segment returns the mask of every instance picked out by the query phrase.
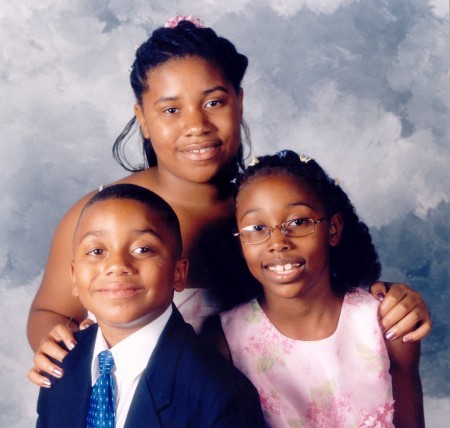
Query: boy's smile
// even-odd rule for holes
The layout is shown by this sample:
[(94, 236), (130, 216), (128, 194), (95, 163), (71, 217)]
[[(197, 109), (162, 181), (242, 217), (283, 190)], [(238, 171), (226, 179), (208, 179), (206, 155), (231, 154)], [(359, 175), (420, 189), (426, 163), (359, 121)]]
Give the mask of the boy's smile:
[(174, 289), (182, 291), (188, 265), (185, 260), (178, 260), (175, 249), (174, 238), (157, 214), (143, 204), (134, 200), (124, 199), (109, 199), (104, 201), (97, 202), (87, 208), (81, 216), (74, 237), (74, 258), (71, 269), (73, 283), (72, 294), (79, 297), (82, 304), (95, 315), (102, 330), (115, 327), (130, 328), (134, 331), (161, 315), (172, 302)]

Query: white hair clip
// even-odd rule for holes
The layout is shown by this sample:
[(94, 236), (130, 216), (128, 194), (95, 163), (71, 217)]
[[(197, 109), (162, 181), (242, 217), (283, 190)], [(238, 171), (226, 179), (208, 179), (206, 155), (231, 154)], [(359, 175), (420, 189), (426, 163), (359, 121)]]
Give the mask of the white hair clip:
[(259, 162), (259, 160), (257, 156), (253, 155), (252, 159), (248, 166), (254, 166), (258, 164)]
[(311, 159), (311, 158), (302, 154), (299, 157), (301, 162), (306, 163), (308, 163)]

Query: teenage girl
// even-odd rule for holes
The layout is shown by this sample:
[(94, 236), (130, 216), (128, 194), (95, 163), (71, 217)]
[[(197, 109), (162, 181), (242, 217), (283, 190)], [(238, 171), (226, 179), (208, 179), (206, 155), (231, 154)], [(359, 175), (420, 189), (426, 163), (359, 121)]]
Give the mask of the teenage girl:
[(239, 178), (236, 202), (237, 233), (248, 268), (260, 284), (254, 299), (220, 315), (222, 327), (232, 361), (252, 382), (258, 389), (267, 424), (273, 427), (394, 427), (424, 427), (421, 385), (419, 371), (420, 344), (384, 340), (377, 318), (378, 302), (357, 286), (378, 280), (380, 265), (367, 226), (360, 221), (347, 195), (335, 181), (329, 178), (315, 161), (290, 151), (282, 151), (273, 156), (262, 157)]
[[(231, 290), (232, 301), (226, 302), (225, 308), (245, 298), (233, 285), (251, 278), (231, 235), (233, 220), (232, 187), (230, 183), (243, 164), (243, 145), (241, 141), (241, 129), (243, 125), (243, 93), (241, 82), (247, 67), (247, 58), (236, 51), (234, 45), (197, 21), (185, 17), (169, 21), (169, 26), (155, 30), (150, 38), (137, 49), (130, 77), (136, 100), (133, 117), (115, 143), (113, 151), (119, 162), (133, 173), (117, 182), (136, 184), (150, 189), (165, 199), (174, 209), (180, 221), (183, 241), (183, 256), (190, 259), (190, 271), (187, 282), (188, 289), (181, 296), (175, 295), (175, 301), (186, 319), (198, 327), (204, 318), (218, 309), (218, 300), (223, 304), (224, 296), (210, 295), (211, 286), (220, 293), (224, 290)], [(29, 374), (30, 380), (40, 385), (48, 384), (41, 371), (62, 377), (62, 372), (50, 361), (49, 356), (61, 361), (67, 352), (58, 345), (61, 340), (70, 349), (77, 345), (72, 333), (87, 315), (79, 300), (71, 296), (69, 268), (72, 257), (72, 236), (81, 208), (95, 192), (91, 192), (75, 204), (63, 218), (55, 233), (41, 285), (32, 304), (28, 322), (28, 338), (35, 352), (34, 365)], [(402, 284), (391, 287), (380, 308), (381, 322), (390, 336), (401, 336), (420, 325), (415, 331), (408, 333), (407, 339), (418, 340), (427, 334), (431, 327), (431, 320), (425, 304), (419, 294)], [(124, 157), (125, 143), (138, 125), (140, 129), (146, 161), (145, 165), (132, 169)], [(382, 282), (372, 286), (372, 294), (384, 294), (385, 290)]]

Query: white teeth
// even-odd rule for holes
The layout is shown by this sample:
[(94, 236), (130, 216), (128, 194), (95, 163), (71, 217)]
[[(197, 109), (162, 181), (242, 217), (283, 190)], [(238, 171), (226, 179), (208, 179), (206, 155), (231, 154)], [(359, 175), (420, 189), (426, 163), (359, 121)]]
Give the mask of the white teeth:
[(274, 265), (268, 266), (268, 268), (270, 271), (279, 272), (289, 271), (293, 269), (293, 268), (297, 268), (301, 266), (301, 264), (299, 263), (294, 264), (290, 263), (286, 263), (285, 265)]
[(192, 153), (200, 154), (205, 153), (211, 149), (209, 148), (202, 148), (204, 149), (199, 149), (191, 150)]

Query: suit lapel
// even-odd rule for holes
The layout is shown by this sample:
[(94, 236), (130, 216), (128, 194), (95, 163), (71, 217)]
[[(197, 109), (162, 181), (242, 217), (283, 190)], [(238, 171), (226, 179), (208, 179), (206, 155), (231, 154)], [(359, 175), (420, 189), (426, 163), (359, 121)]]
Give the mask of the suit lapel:
[(176, 307), (172, 305), (173, 311), (169, 320), (162, 333), (146, 368), (144, 371), (136, 390), (125, 425), (126, 428), (131, 428), (148, 421), (150, 426), (160, 427), (159, 411), (172, 404), (177, 368), (182, 348), (189, 330)]
[(63, 378), (55, 381), (51, 389), (51, 393), (53, 397), (53, 402), (51, 411), (55, 418), (59, 426), (65, 426), (73, 428), (85, 428), (87, 411), (89, 404), (91, 385), (91, 362), (97, 326), (96, 325), (76, 335), (78, 344), (66, 357), (63, 362), (64, 374)]

